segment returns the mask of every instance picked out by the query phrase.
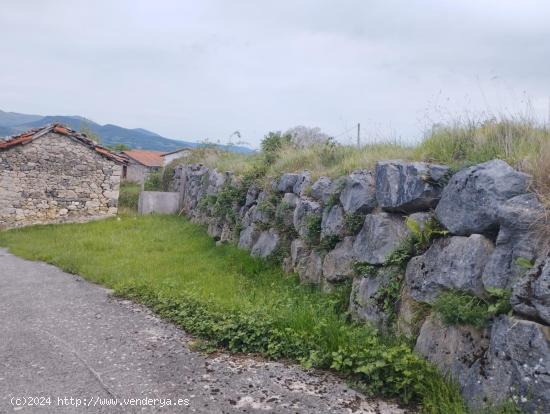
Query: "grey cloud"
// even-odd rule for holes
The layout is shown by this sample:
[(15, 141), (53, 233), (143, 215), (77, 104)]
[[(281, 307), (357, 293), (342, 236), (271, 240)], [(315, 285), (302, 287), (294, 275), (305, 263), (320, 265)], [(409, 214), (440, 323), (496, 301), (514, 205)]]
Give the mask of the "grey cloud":
[(112, 1), (76, 2), (67, 0), (31, 1), (3, 0), (0, 15), (0, 57), (0, 109), (47, 114), (63, 113), (83, 115), (103, 123), (116, 123), (130, 127), (144, 127), (168, 136), (190, 139), (226, 139), (234, 130), (240, 130), (244, 139), (256, 145), (266, 131), (301, 125), (317, 126), (334, 135), (361, 121), (366, 138), (390, 134), (409, 140), (418, 139), (425, 124), (438, 117), (440, 105), (446, 114), (467, 111), (523, 111), (523, 96), (531, 97), (536, 114), (542, 119), (547, 111), (545, 106), (550, 92), (550, 27), (548, 23), (550, 4), (543, 1), (488, 0), (484, 1), (422, 0), (411, 2), (388, 0), (308, 0), (265, 2), (254, 0), (156, 1)]

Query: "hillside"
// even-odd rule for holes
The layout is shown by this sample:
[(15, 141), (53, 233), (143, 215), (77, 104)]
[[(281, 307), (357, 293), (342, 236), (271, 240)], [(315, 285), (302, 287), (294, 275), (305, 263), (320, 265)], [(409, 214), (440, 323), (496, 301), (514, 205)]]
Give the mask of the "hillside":
[[(169, 152), (182, 147), (196, 147), (202, 145), (196, 142), (177, 140), (165, 137), (142, 128), (128, 129), (116, 125), (108, 124), (102, 125), (80, 116), (49, 116), (32, 115), (0, 111), (0, 136), (7, 136), (17, 134), (33, 128), (41, 127), (51, 123), (58, 122), (66, 125), (76, 130), (80, 130), (83, 126), (89, 129), (100, 137), (103, 145), (108, 146), (119, 144), (124, 144), (134, 148)], [(228, 146), (220, 145), (220, 148), (234, 152), (245, 153), (252, 152), (249, 148), (237, 146)]]

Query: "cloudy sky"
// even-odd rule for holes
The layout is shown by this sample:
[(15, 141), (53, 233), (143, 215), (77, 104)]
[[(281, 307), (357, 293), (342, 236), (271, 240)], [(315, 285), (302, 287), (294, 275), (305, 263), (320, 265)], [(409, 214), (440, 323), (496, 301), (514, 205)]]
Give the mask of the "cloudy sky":
[(354, 132), (342, 133), (361, 121), (364, 141), (391, 137), (414, 142), (428, 124), (461, 116), (475, 117), (481, 114), (528, 114), (542, 121), (548, 120), (550, 93), (550, 3), (546, 0), (398, 0), (154, 0), (1, 0), (0, 15), (0, 109), (25, 113), (81, 115), (100, 123), (114, 123), (128, 128), (143, 127), (169, 137), (199, 141), (206, 138), (225, 142), (233, 131), (239, 130), (246, 141), (255, 146), (268, 130), (283, 130), (296, 125), (318, 126), (344, 143), (350, 140)]

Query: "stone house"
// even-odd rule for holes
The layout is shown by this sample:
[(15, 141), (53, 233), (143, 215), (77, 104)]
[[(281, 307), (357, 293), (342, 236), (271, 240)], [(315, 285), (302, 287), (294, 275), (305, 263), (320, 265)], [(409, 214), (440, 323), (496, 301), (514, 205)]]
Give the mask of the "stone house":
[(162, 157), (161, 159), (162, 152), (139, 150), (130, 150), (121, 152), (121, 156), (127, 160), (127, 165), (123, 167), (123, 172), (122, 176), (125, 180), (138, 183), (143, 184), (149, 174), (155, 171), (160, 171), (162, 167)]
[(173, 161), (179, 159), (184, 158), (190, 155), (191, 153), (191, 148), (187, 147), (183, 147), (171, 152), (166, 153), (161, 155), (163, 161), (162, 162), (162, 166), (165, 167)]
[(0, 139), (0, 228), (9, 228), (41, 223), (76, 222), (116, 215), (122, 169), (126, 162), (123, 158), (98, 145), (84, 135), (59, 124), (54, 124), (41, 128), (32, 130), (17, 136)]

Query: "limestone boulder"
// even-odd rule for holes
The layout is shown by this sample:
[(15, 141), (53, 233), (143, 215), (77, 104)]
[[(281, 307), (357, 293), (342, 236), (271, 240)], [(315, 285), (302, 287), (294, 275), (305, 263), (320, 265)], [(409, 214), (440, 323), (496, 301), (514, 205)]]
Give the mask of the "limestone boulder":
[(550, 413), (550, 328), (534, 322), (522, 320), (502, 315), (492, 324), (489, 347), (487, 353), (487, 360), (484, 365), (485, 370), (475, 385), (465, 389), (464, 395), (475, 405), (481, 405), (484, 399), (492, 400), (497, 403), (506, 401), (511, 398), (516, 401), (523, 412), (536, 413)]
[(481, 378), (482, 367), (485, 361), (487, 351), (489, 347), (489, 333), (487, 329), (479, 329), (469, 326), (445, 326), (435, 315), (428, 317), (422, 326), (415, 345), (415, 351), (437, 366), (442, 373), (452, 376), (460, 385), (467, 400), (474, 398), (477, 383)]
[(226, 181), (226, 174), (220, 172), (215, 169), (209, 171), (208, 178), (208, 183), (206, 189), (206, 193), (211, 195), (212, 194), (216, 194), (224, 185)]
[(511, 198), (498, 207), (496, 212), (499, 229), (495, 250), (486, 266), (483, 278), (485, 287), (504, 288), (509, 288), (520, 279), (526, 272), (525, 268), (517, 264), (518, 259), (534, 262), (543, 249), (544, 245), (544, 240), (539, 233), (539, 229), (545, 215), (545, 208), (538, 200), (536, 194), (528, 193)]
[(375, 179), (371, 172), (364, 170), (356, 170), (347, 177), (342, 191), (340, 194), (340, 201), (345, 212), (350, 214), (361, 213), (369, 213), (377, 206)]
[(338, 282), (353, 277), (354, 270), (353, 266), (355, 259), (353, 248), (354, 237), (346, 237), (336, 245), (334, 249), (327, 253), (323, 262), (323, 275), (324, 279), (330, 282)]
[(221, 233), (219, 239), (216, 243), (216, 245), (219, 245), (233, 241), (233, 239), (234, 235), (233, 230), (230, 225), (226, 222), (223, 225)]
[(465, 291), (483, 298), (485, 294), (482, 277), (485, 266), (494, 249), (492, 242), (484, 236), (475, 234), (468, 237), (458, 236), (437, 239), (423, 255), (412, 258), (407, 265), (405, 282), (412, 298), (417, 301), (432, 304), (442, 291), (457, 290)]
[(250, 208), (249, 213), (250, 219), (252, 223), (261, 223), (265, 225), (269, 224), (270, 222), (270, 217), (268, 213), (258, 205), (254, 205)]
[(260, 189), (255, 184), (251, 184), (247, 191), (244, 207), (248, 208), (253, 205), (256, 201), (260, 192)]
[(285, 193), (280, 203), (277, 205), (275, 214), (276, 216), (276, 220), (281, 226), (292, 228), (293, 224), (294, 216), (293, 218), (294, 211), (299, 200), (298, 196), (292, 193)]
[(345, 229), (344, 212), (343, 208), (337, 204), (323, 211), (321, 226), (321, 238), (336, 236), (343, 237)]
[(300, 196), (304, 196), (306, 192), (311, 186), (311, 175), (308, 171), (304, 171), (298, 174), (299, 175), (293, 187), (292, 192), (297, 195)]
[(368, 214), (365, 218), (363, 226), (356, 238), (353, 247), (355, 256), (358, 262), (366, 262), (375, 265), (384, 263), (388, 255), (394, 251), (403, 241), (409, 233), (404, 222), (404, 218), (400, 215), (382, 212), (377, 214)]
[(493, 160), (467, 168), (453, 175), (442, 193), (441, 198), (435, 210), (436, 216), (441, 223), (454, 234), (462, 235), (494, 233), (498, 228), (498, 218), (497, 213), (500, 206), (508, 200), (516, 196), (526, 193), (530, 180), (529, 176), (515, 170), (502, 160)]
[(331, 179), (327, 177), (321, 177), (315, 181), (311, 187), (311, 197), (317, 201), (322, 202), (320, 203), (326, 204), (329, 200), (334, 191), (334, 187), (333, 183)]
[(209, 219), (209, 223), (207, 228), (207, 232), (209, 236), (217, 240), (219, 239), (221, 235), (223, 230), (224, 222), (222, 219), (216, 218), (212, 218), (214, 219)]
[(295, 239), (291, 242), (290, 251), (290, 256), (292, 263), (293, 268), (295, 267), (304, 259), (311, 253), (304, 241), (298, 238), (299, 239)]
[(411, 339), (415, 339), (418, 337), (420, 330), (430, 311), (430, 309), (428, 305), (417, 302), (411, 297), (409, 289), (405, 286), (404, 286), (400, 294), (397, 310), (396, 329), (399, 334)]
[(293, 224), (296, 231), (302, 237), (307, 237), (308, 233), (308, 224), (311, 216), (315, 215), (320, 216), (321, 212), (321, 208), (320, 204), (312, 200), (304, 198), (301, 198), (297, 203), (296, 207), (293, 214)]
[(286, 173), (282, 175), (278, 181), (277, 185), (277, 189), (279, 192), (286, 193), (293, 192), (293, 190), (294, 186), (299, 179), (300, 178), (300, 174), (296, 173)]
[(376, 166), (376, 195), (379, 206), (386, 211), (403, 212), (408, 213), (428, 210), (434, 208), (439, 200), (449, 172), (449, 168), (443, 165), (420, 162), (407, 162), (399, 160), (379, 161)]
[(514, 285), (511, 300), (514, 312), (527, 318), (541, 322), (550, 327), (550, 257), (538, 260), (530, 271)]
[(285, 193), (281, 201), (281, 203), (289, 206), (293, 208), (295, 208), (300, 200), (300, 197), (293, 193)]
[(240, 233), (239, 238), (238, 246), (243, 249), (250, 250), (256, 243), (260, 234), (259, 230), (255, 224), (251, 224), (242, 229)]
[(315, 251), (311, 251), (308, 255), (299, 260), (297, 267), (297, 269), (301, 282), (305, 284), (312, 284), (319, 285), (321, 281), (322, 275), (322, 259), (319, 253)]
[(280, 244), (280, 237), (278, 233), (273, 229), (268, 229), (270, 230), (261, 232), (258, 238), (251, 251), (251, 255), (254, 256), (266, 258), (272, 254), (276, 251)]
[(382, 267), (372, 274), (354, 278), (350, 298), (350, 313), (354, 319), (366, 321), (370, 323), (379, 329), (385, 330), (389, 328), (390, 322), (390, 315), (384, 308), (384, 291), (390, 283), (398, 270), (394, 268), (390, 268)]
[(183, 206), (187, 214), (193, 217), (197, 215), (197, 207), (199, 202), (206, 194), (206, 189), (208, 185), (209, 175), (210, 170), (199, 163), (186, 166), (182, 172), (185, 176), (182, 189), (183, 195)]

